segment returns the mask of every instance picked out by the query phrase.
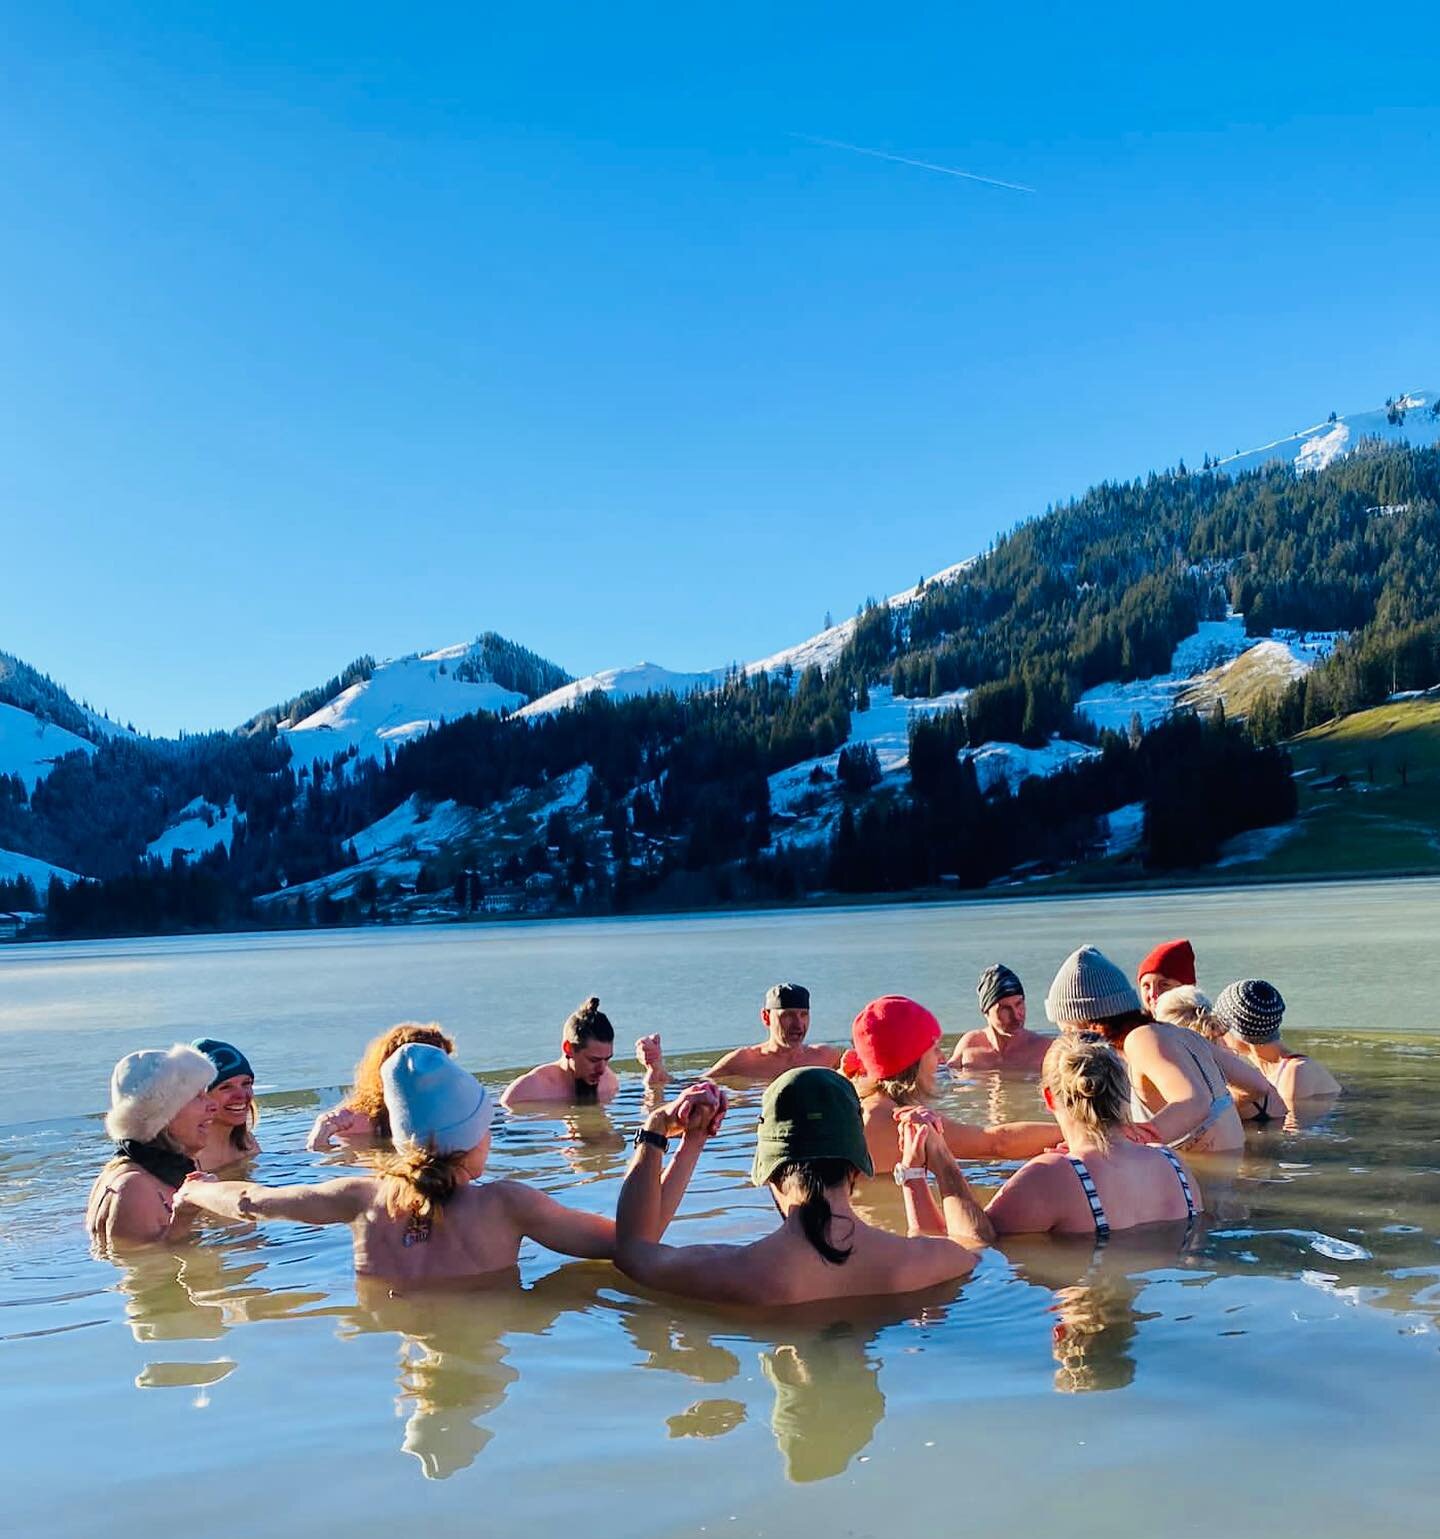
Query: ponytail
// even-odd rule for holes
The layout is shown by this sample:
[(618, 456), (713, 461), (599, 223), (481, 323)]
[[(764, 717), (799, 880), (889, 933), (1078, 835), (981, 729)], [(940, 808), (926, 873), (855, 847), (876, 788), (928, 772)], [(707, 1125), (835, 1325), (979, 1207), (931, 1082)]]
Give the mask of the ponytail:
[(835, 1265), (843, 1265), (852, 1254), (853, 1246), (840, 1248), (830, 1242), (830, 1228), (834, 1215), (827, 1197), (828, 1190), (854, 1179), (855, 1168), (849, 1161), (838, 1158), (788, 1161), (773, 1172), (768, 1184), (778, 1190), (787, 1186), (803, 1200), (795, 1211), (805, 1238), (826, 1262)]
[(1058, 1037), (1048, 1050), (1043, 1063), (1041, 1083), (1070, 1115), (1102, 1142), (1109, 1142), (1118, 1127), (1129, 1119), (1130, 1081), (1125, 1063), (1115, 1049), (1099, 1038), (1069, 1034)]
[(465, 1168), (468, 1152), (440, 1154), (429, 1147), (410, 1141), (393, 1152), (374, 1155), (371, 1162), (379, 1177), (386, 1211), (393, 1218), (408, 1218), (411, 1222), (427, 1225), (440, 1217), (443, 1209), (470, 1180)]

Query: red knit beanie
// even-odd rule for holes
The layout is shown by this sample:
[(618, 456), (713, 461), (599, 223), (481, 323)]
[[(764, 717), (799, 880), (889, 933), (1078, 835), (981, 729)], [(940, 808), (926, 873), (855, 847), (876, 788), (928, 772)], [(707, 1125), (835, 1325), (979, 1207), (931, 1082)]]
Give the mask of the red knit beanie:
[(888, 1078), (902, 1072), (920, 1060), (941, 1037), (941, 1025), (931, 1012), (911, 999), (901, 996), (885, 996), (869, 1003), (852, 1022), (852, 1039), (855, 1051), (867, 1076), (873, 1079)]
[(1137, 980), (1149, 974), (1156, 974), (1172, 980), (1179, 984), (1194, 986), (1196, 982), (1195, 956), (1190, 942), (1185, 939), (1175, 939), (1157, 945), (1140, 963), (1137, 973)]

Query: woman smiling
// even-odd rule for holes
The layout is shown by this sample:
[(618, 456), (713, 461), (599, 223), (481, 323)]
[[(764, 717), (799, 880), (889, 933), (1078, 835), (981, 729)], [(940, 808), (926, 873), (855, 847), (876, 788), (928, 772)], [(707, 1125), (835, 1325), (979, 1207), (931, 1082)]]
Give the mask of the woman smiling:
[(203, 1147), (193, 1158), (202, 1172), (214, 1172), (258, 1154), (260, 1147), (251, 1130), (258, 1117), (254, 1093), (254, 1074), (248, 1059), (239, 1049), (228, 1043), (207, 1037), (194, 1040), (192, 1046), (211, 1060), (215, 1073), (208, 1089), (216, 1110)]

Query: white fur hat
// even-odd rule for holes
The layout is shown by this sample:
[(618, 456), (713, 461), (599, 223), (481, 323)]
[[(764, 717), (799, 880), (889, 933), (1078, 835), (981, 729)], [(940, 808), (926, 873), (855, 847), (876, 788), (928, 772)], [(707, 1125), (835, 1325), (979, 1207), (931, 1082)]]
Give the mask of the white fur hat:
[(118, 1142), (129, 1138), (143, 1142), (153, 1140), (190, 1100), (208, 1087), (214, 1075), (214, 1066), (206, 1055), (188, 1045), (176, 1044), (168, 1050), (140, 1050), (121, 1059), (112, 1073), (110, 1092), (111, 1106), (104, 1123), (109, 1136)]
[(384, 1097), (396, 1146), (409, 1140), (429, 1147), (439, 1154), (468, 1152), (482, 1141), (492, 1122), (495, 1102), (490, 1092), (440, 1048), (412, 1042), (401, 1047), (386, 1060), (381, 1069)]

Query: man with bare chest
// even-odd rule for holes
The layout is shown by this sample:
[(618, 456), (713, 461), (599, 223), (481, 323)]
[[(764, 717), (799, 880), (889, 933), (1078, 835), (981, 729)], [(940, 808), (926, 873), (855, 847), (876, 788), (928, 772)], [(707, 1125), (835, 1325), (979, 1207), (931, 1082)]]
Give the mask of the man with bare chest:
[(1023, 985), (1012, 969), (996, 962), (985, 969), (977, 984), (977, 998), (986, 1026), (962, 1035), (949, 1061), (950, 1067), (970, 1072), (1003, 1071), (1038, 1072), (1053, 1038), (1026, 1028), (1026, 1004)]

